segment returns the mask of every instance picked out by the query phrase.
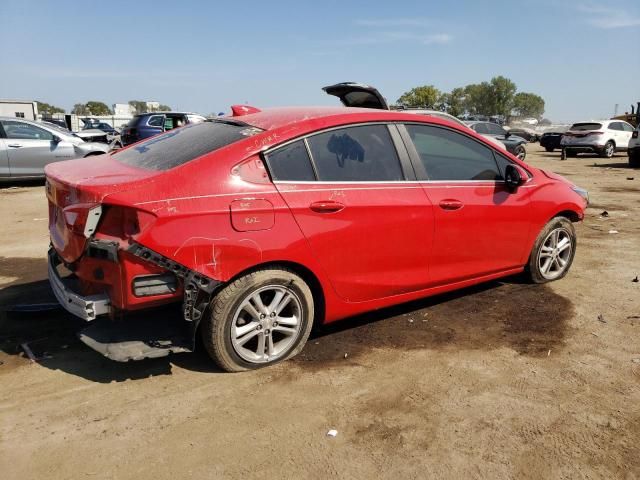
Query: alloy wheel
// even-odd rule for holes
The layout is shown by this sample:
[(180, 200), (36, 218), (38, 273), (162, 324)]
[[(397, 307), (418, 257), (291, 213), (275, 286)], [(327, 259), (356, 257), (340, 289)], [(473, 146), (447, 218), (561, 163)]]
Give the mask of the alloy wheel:
[(545, 279), (550, 280), (556, 279), (563, 274), (569, 265), (571, 257), (573, 245), (571, 234), (565, 228), (558, 228), (551, 231), (544, 240), (538, 254), (538, 266), (541, 274)]
[(235, 352), (245, 361), (253, 363), (263, 363), (275, 361), (285, 356), (301, 334), (303, 309), (300, 301), (295, 292), (285, 286), (279, 285), (269, 285), (248, 293), (235, 312), (231, 326), (231, 342)]

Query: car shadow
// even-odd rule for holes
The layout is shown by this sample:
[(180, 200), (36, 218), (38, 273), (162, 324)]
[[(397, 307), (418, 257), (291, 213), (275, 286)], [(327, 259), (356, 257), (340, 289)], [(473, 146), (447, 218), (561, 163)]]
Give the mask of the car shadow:
[(41, 178), (25, 180), (12, 180), (9, 178), (1, 180), (0, 184), (0, 192), (6, 192), (12, 189), (18, 189), (22, 187), (26, 187), (43, 186), (45, 183), (45, 179)]
[(623, 162), (625, 163), (594, 163), (591, 165), (589, 165), (589, 167), (594, 168), (618, 168), (631, 169), (633, 170), (634, 168), (630, 166), (628, 162)]

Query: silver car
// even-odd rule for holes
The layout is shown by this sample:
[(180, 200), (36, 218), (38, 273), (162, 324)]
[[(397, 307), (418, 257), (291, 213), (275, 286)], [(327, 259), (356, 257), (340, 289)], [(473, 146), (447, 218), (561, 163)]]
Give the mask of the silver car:
[(10, 117), (0, 117), (0, 181), (36, 178), (44, 177), (44, 167), (49, 163), (107, 153), (110, 148), (107, 144), (92, 142), (86, 142), (69, 131), (51, 124)]

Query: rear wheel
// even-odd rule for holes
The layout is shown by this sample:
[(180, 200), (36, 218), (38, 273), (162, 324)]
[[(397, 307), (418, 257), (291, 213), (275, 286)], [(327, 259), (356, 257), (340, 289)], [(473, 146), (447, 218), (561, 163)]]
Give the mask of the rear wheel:
[(260, 368), (289, 358), (300, 352), (308, 338), (312, 327), (314, 314), (314, 304), (311, 292), (307, 284), (297, 275), (290, 270), (270, 268), (255, 271), (237, 279), (220, 291), (211, 302), (211, 307), (202, 327), (202, 336), (204, 344), (210, 356), (224, 371), (235, 372)]
[(545, 147), (545, 150), (548, 152), (553, 152), (554, 150), (554, 148), (552, 147)]
[(611, 158), (614, 156), (615, 150), (615, 145), (612, 141), (608, 141), (605, 145), (600, 154), (601, 157), (607, 158)]
[(514, 154), (517, 158), (523, 161), (525, 160), (526, 156), (526, 150), (524, 146), (522, 145), (518, 145), (515, 149)]
[(633, 168), (637, 168), (640, 167), (640, 153), (636, 152), (637, 153), (629, 153), (629, 166)]
[(574, 259), (576, 247), (576, 237), (575, 230), (571, 221), (564, 217), (555, 217), (544, 227), (538, 236), (531, 252), (526, 271), (529, 278), (533, 283), (544, 283), (562, 278), (566, 275)]

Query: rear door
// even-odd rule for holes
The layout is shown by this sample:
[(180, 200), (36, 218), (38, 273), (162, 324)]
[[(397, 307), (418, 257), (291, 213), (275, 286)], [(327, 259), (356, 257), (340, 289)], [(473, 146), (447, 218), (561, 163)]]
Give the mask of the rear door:
[(407, 124), (403, 134), (407, 144), (416, 148), (410, 151), (418, 177), (434, 207), (435, 232), (430, 267), (430, 276), (435, 284), (446, 284), (522, 266), (526, 253), (524, 249), (529, 237), (529, 209), (528, 186), (521, 186), (516, 193), (510, 193), (505, 187), (502, 173), (509, 160), (473, 138), (448, 128), (427, 125)]
[(396, 127), (383, 124), (367, 124), (328, 130), (293, 142), (268, 153), (266, 158), (274, 183), (293, 213), (314, 254), (329, 278), (336, 293), (346, 301), (360, 302), (427, 288), (429, 282), (428, 267), (433, 230), (433, 209), (420, 185), (416, 181)]
[(75, 150), (70, 142), (63, 140), (57, 141), (55, 135), (49, 131), (33, 124), (16, 120), (3, 120), (2, 124), (6, 137), (6, 144), (10, 174), (15, 177), (40, 176), (44, 174), (44, 166), (51, 162), (74, 158)]
[(629, 141), (631, 140), (634, 129), (631, 125), (625, 122), (620, 122), (622, 129), (621, 137), (621, 141), (618, 146), (625, 149), (629, 147)]
[(0, 123), (0, 178), (5, 178), (10, 176), (9, 164), (8, 160), (7, 143), (5, 138), (3, 129)]

